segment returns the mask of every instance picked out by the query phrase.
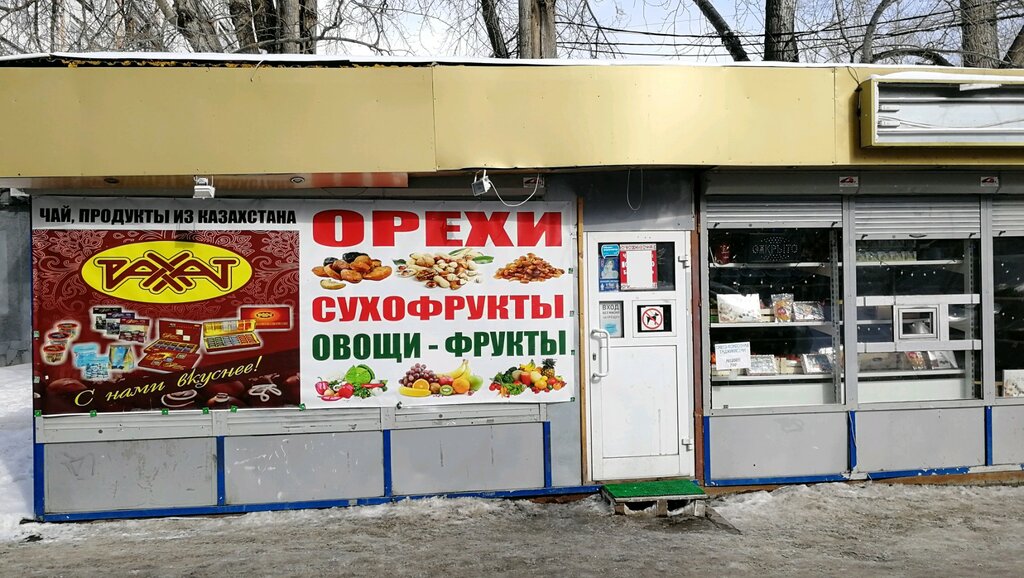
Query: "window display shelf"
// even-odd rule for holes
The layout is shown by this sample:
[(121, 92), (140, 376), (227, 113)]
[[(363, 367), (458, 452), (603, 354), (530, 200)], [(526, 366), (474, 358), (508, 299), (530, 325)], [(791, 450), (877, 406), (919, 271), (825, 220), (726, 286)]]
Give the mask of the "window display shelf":
[(712, 382), (726, 384), (730, 382), (769, 382), (802, 381), (830, 381), (834, 378), (832, 373), (822, 374), (785, 374), (761, 376), (734, 376), (730, 377), (724, 376), (712, 376)]
[(768, 269), (791, 268), (818, 268), (829, 267), (831, 264), (827, 262), (788, 262), (766, 263), (733, 263), (721, 264), (710, 261), (709, 267), (713, 269), (725, 269), (729, 268), (742, 269)]
[(961, 369), (915, 370), (909, 370), (879, 371), (860, 371), (858, 374), (860, 378), (885, 378), (908, 377), (918, 377), (961, 376), (965, 376), (965, 370)]
[(899, 342), (861, 342), (856, 345), (859, 353), (883, 353), (906, 352), (932, 350), (961, 351), (980, 350), (982, 346), (981, 340), (938, 341), (933, 340), (907, 340)]
[(946, 294), (944, 295), (896, 295), (862, 296), (856, 298), (856, 304), (860, 307), (890, 307), (896, 305), (975, 305), (980, 303), (980, 294)]
[(807, 321), (777, 322), (768, 321), (764, 322), (750, 322), (728, 323), (713, 322), (709, 324), (712, 329), (719, 328), (775, 328), (798, 327), (832, 327), (834, 323), (823, 321)]
[(902, 261), (857, 261), (857, 267), (891, 267), (914, 266), (946, 266), (961, 265), (965, 262), (960, 259), (941, 259), (937, 260), (924, 260)]

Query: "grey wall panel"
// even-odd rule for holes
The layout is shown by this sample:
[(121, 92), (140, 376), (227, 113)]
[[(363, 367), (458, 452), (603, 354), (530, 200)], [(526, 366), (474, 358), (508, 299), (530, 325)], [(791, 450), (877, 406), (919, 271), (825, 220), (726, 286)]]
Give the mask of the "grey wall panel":
[(30, 344), (31, 334), (31, 303), (30, 242), (28, 205), (0, 206), (0, 366), (12, 365), (31, 362)]
[(47, 444), (44, 451), (45, 469), (45, 504), (47, 513), (65, 513), (90, 511), (142, 509), (216, 505), (216, 473), (215, 442), (213, 438), (190, 438), (192, 439), (119, 441), (61, 444)]
[(226, 499), (229, 504), (264, 503), (335, 499), (347, 499), (382, 496), (384, 491), (383, 452), (382, 432), (352, 432), (277, 436), (246, 436), (225, 438), (225, 469)]
[(1024, 464), (1024, 406), (997, 406), (992, 408), (992, 442), (993, 464)]
[(583, 197), (583, 227), (586, 232), (607, 231), (677, 231), (694, 229), (694, 215), (693, 174), (685, 171), (671, 170), (635, 170), (623, 171), (550, 175), (548, 182), (548, 198), (561, 198), (566, 194)]
[(552, 485), (557, 486), (573, 486), (582, 484), (582, 463), (580, 409), (578, 402), (549, 404), (547, 408), (548, 417), (551, 424), (551, 451)]
[(393, 490), (396, 495), (470, 491), (525, 489), (544, 487), (542, 424), (510, 424), (491, 426), (472, 426), (410, 430), (397, 430), (392, 432), (392, 462)]
[(856, 414), (857, 433), (858, 471), (869, 472), (927, 469), (983, 465), (985, 456), (984, 439), (984, 409), (974, 408), (888, 411), (861, 411)]
[(710, 463), (712, 480), (743, 478), (785, 477), (839, 474), (848, 470), (848, 436), (847, 413), (817, 413), (801, 414), (713, 417), (709, 419), (710, 443)]

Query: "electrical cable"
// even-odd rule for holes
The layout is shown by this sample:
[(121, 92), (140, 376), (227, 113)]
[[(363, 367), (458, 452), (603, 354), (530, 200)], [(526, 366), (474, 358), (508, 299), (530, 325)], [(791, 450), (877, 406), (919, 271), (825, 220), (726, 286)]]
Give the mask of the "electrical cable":
[[(497, 198), (503, 205), (509, 208), (516, 208), (523, 205), (527, 202), (532, 199), (537, 192), (542, 178), (538, 172), (535, 179), (535, 185), (533, 191), (523, 200), (517, 203), (513, 204), (508, 203), (502, 198), (496, 185), (491, 184)], [(484, 174), (486, 175), (486, 170)]]
[(637, 212), (642, 206), (644, 198), (644, 169), (640, 168), (640, 202), (635, 208), (631, 202), (630, 189), (630, 183), (631, 169), (627, 170), (626, 198), (627, 204), (632, 211)]

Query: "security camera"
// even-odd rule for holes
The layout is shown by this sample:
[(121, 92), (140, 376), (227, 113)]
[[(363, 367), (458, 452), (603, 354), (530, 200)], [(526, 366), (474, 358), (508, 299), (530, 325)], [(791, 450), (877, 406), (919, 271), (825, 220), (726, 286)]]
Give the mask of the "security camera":
[(483, 171), (483, 175), (475, 177), (471, 185), (471, 189), (474, 196), (480, 196), (488, 192), (493, 186), (485, 171)]
[(211, 199), (215, 197), (215, 187), (209, 183), (209, 179), (201, 177), (194, 177), (195, 185), (193, 198), (198, 199)]

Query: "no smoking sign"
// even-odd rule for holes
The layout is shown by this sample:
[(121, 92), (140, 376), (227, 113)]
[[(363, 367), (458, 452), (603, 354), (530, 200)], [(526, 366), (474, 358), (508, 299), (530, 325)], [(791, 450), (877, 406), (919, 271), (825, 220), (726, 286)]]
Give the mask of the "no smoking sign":
[(671, 305), (637, 305), (637, 330), (641, 333), (659, 333), (671, 331)]

